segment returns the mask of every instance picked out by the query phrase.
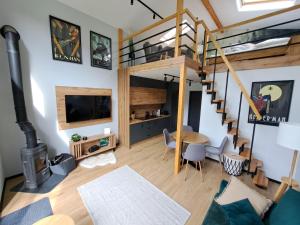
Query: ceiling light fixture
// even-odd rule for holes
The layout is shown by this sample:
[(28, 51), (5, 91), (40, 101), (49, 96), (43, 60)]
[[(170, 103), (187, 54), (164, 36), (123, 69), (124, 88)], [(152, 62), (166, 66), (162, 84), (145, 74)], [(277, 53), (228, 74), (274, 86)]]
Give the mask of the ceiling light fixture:
[(131, 5), (135, 4), (134, 3), (134, 0), (131, 0)]
[(154, 15), (153, 13), (153, 19), (157, 18), (156, 17), (155, 13)]

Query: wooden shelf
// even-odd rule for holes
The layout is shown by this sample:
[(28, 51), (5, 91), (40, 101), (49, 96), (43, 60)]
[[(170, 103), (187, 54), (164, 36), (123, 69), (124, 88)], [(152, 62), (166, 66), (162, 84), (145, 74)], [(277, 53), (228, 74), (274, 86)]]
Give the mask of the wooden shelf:
[(267, 178), (262, 170), (258, 170), (256, 175), (254, 176), (253, 180), (253, 184), (257, 185), (259, 187), (264, 188), (268, 188), (269, 179)]
[(219, 109), (215, 111), (218, 113), (225, 113), (225, 109)]
[(237, 135), (238, 130), (236, 129), (238, 128), (233, 128), (227, 133), (234, 136), (235, 135)]
[(241, 138), (239, 137), (236, 145), (238, 148), (242, 147), (244, 145), (249, 143), (250, 141), (246, 138)]
[(225, 101), (222, 99), (217, 99), (212, 101), (214, 103), (221, 103)]
[(246, 148), (239, 154), (247, 160), (250, 160), (250, 152), (251, 152), (249, 148)]
[(170, 117), (172, 115), (163, 115), (155, 118), (151, 118), (143, 120), (144, 119), (138, 119), (130, 120), (130, 125), (141, 123), (154, 120), (162, 119)]
[(255, 173), (255, 171), (259, 168), (263, 167), (263, 162), (261, 160), (253, 159), (252, 159), (250, 164), (250, 168), (249, 172), (251, 173)]
[(235, 123), (237, 121), (234, 119), (229, 119), (231, 118), (227, 119), (224, 121), (224, 124)]
[[(80, 160), (97, 154), (110, 150), (114, 150), (116, 147), (116, 138), (115, 134), (109, 134), (107, 135), (101, 135), (89, 136), (87, 140), (83, 140), (76, 142), (71, 141), (70, 144), (70, 149), (71, 153), (75, 158), (76, 160)], [(108, 145), (106, 146), (100, 147), (100, 149), (92, 153), (88, 152), (88, 150), (91, 146), (98, 145), (100, 140), (105, 138), (108, 138)]]

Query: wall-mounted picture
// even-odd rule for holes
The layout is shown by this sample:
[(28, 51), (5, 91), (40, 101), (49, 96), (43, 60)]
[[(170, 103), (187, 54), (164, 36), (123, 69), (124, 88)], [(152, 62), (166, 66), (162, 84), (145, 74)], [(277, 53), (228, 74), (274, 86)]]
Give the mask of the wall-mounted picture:
[(111, 42), (111, 38), (101, 35), (92, 31), (90, 33), (90, 40), (91, 62), (91, 66), (96, 67), (112, 70), (112, 57)]
[[(276, 81), (254, 82), (252, 84), (251, 97), (260, 114), (261, 114), (263, 118), (261, 121), (257, 121), (257, 124), (260, 124), (272, 126), (279, 126), (279, 122), (288, 122), (291, 103), (293, 91), (294, 81), (292, 80), (288, 80), (284, 81)], [(256, 117), (250, 107), (249, 110), (248, 123), (254, 123)]]
[(63, 61), (82, 64), (81, 39), (81, 33), (80, 26), (71, 23), (55, 17), (50, 16), (50, 27), (52, 46), (52, 51), (53, 59)]

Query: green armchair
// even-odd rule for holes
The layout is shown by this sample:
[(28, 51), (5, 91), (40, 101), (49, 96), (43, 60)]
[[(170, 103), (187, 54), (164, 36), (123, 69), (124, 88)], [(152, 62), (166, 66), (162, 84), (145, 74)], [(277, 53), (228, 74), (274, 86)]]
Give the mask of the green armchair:
[[(269, 210), (263, 219), (262, 223), (266, 225), (300, 225), (300, 215), (299, 211), (300, 205), (300, 192), (292, 189), (289, 189), (278, 203), (278, 204), (274, 203), (274, 204)], [(228, 219), (222, 208), (223, 207), (219, 205), (214, 201), (213, 201), (203, 221), (202, 225), (230, 225), (232, 224)], [(220, 192), (216, 193), (216, 197), (221, 194), (228, 183), (227, 181), (223, 180), (220, 185), (219, 191)]]

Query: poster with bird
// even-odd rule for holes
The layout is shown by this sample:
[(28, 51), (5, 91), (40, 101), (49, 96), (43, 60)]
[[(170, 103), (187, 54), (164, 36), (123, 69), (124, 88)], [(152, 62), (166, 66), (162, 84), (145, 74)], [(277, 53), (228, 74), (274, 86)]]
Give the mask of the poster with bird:
[(55, 17), (50, 16), (50, 27), (52, 46), (52, 51), (53, 59), (63, 61), (82, 64), (81, 41), (81, 33), (80, 26), (71, 23)]
[[(292, 98), (294, 82), (293, 80), (287, 80), (285, 81), (274, 81), (252, 82), (251, 97), (255, 105), (262, 117), (262, 120), (256, 122), (259, 124), (274, 126), (279, 126), (279, 122), (288, 122), (290, 109)], [(257, 117), (249, 106), (249, 111), (248, 122), (253, 124)]]
[(91, 66), (105, 69), (112, 70), (112, 49), (111, 38), (105, 36), (92, 31), (90, 31), (90, 40), (91, 62)]

